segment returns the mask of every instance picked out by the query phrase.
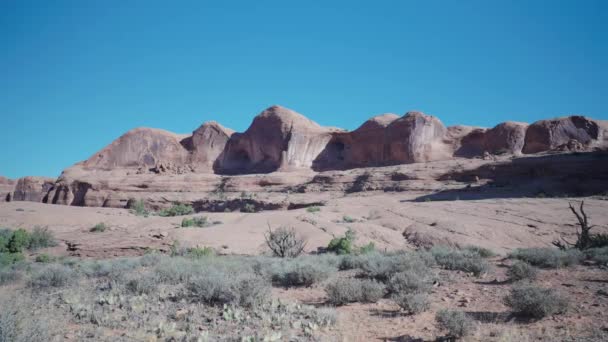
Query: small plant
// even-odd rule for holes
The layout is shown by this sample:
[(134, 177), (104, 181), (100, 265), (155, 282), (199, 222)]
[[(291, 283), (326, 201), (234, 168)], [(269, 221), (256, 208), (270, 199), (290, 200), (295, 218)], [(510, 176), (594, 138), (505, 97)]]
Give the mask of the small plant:
[(284, 258), (289, 257), (296, 257), (303, 253), (306, 243), (305, 239), (298, 237), (294, 228), (281, 227), (273, 231), (269, 225), (267, 233), (264, 236), (267, 247), (271, 250), (273, 256)]
[(35, 227), (30, 235), (30, 239), (28, 249), (31, 250), (36, 250), (42, 248), (53, 247), (57, 245), (57, 243), (53, 235), (47, 228)]
[(255, 205), (252, 203), (247, 203), (241, 208), (241, 212), (248, 213), (253, 213), (257, 212)]
[(48, 263), (52, 261), (53, 259), (52, 257), (47, 254), (40, 254), (35, 257), (35, 262), (42, 263)]
[(177, 203), (168, 208), (163, 209), (158, 212), (158, 215), (164, 217), (169, 217), (180, 216), (189, 215), (194, 213), (194, 208), (190, 205), (179, 203)]
[(393, 301), (398, 305), (404, 310), (412, 314), (418, 314), (428, 310), (430, 307), (430, 303), (428, 299), (428, 295), (425, 293), (414, 293), (410, 294), (406, 293), (401, 293), (392, 297)]
[(96, 232), (94, 233), (103, 232), (107, 229), (107, 227), (104, 222), (100, 222), (90, 229), (90, 232)]
[(578, 264), (582, 260), (583, 255), (580, 251), (571, 249), (572, 250), (561, 250), (553, 248), (528, 248), (524, 249), (517, 249), (508, 255), (512, 258), (524, 261), (532, 265), (543, 268), (558, 268), (572, 266)]
[(507, 276), (508, 276), (510, 280), (514, 281), (529, 280), (534, 280), (536, 277), (538, 272), (536, 268), (523, 261), (517, 261), (510, 266), (507, 272)]
[(209, 225), (208, 218), (204, 216), (202, 217), (184, 218), (181, 223), (181, 227), (205, 227)]
[(563, 298), (555, 293), (552, 289), (548, 289), (531, 286), (520, 286), (512, 289), (509, 295), (507, 295), (504, 299), (505, 304), (513, 309), (516, 314), (520, 316), (538, 319), (551, 315), (564, 312), (567, 308), (567, 301)]
[(474, 327), (474, 323), (472, 319), (463, 312), (460, 311), (442, 310), (436, 314), (435, 318), (440, 327), (448, 332), (448, 335), (455, 338), (461, 338), (465, 336), (470, 335), (473, 331)]
[(366, 245), (364, 245), (357, 248), (357, 254), (366, 254), (375, 252), (375, 244), (372, 242), (370, 242)]
[(356, 219), (346, 215), (344, 215), (343, 218), (343, 222), (348, 223), (353, 223), (358, 221)]
[(215, 254), (215, 252), (213, 248), (209, 247), (194, 247), (186, 250), (185, 256), (193, 258), (202, 258), (212, 256), (216, 255)]
[(496, 256), (496, 253), (486, 248), (485, 248), (478, 246), (468, 246), (463, 249), (476, 253), (481, 257), (484, 258), (490, 258)]
[(328, 245), (327, 250), (335, 253), (340, 255), (345, 254), (350, 254), (353, 250), (353, 245), (356, 238), (355, 232), (349, 228), (344, 235), (345, 236), (333, 238)]
[(311, 207), (307, 207), (306, 210), (307, 212), (312, 213), (320, 212), (321, 208), (318, 206), (309, 206)]
[(373, 280), (363, 279), (352, 279), (340, 279), (327, 285), (325, 289), (329, 302), (334, 305), (341, 305), (354, 302), (372, 303), (376, 302), (384, 296), (384, 285)]
[(432, 279), (426, 272), (424, 273), (412, 269), (396, 273), (388, 280), (388, 288), (390, 293), (399, 294), (422, 293), (428, 292), (431, 288), (432, 284)]
[(287, 287), (294, 286), (304, 286), (309, 287), (316, 283), (320, 282), (327, 279), (331, 273), (335, 272), (335, 268), (319, 263), (314, 263), (305, 261), (301, 261), (297, 260), (282, 263), (281, 265), (272, 270), (271, 278), (273, 282), (279, 285)]
[(140, 200), (130, 199), (127, 206), (130, 210), (131, 213), (138, 216), (148, 217), (149, 216), (149, 212), (146, 208), (145, 206), (145, 202), (141, 199)]

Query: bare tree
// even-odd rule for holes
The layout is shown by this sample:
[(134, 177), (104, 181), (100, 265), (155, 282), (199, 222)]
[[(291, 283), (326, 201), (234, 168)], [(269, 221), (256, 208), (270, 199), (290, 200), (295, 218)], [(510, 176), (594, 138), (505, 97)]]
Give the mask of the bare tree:
[(297, 257), (302, 253), (306, 245), (306, 240), (297, 236), (294, 228), (280, 227), (274, 230), (268, 224), (268, 232), (264, 234), (266, 244), (275, 256), (283, 258), (288, 257)]
[(561, 237), (562, 241), (556, 240), (552, 244), (556, 246), (561, 249), (565, 249), (569, 247), (573, 247), (581, 250), (586, 249), (592, 247), (592, 236), (589, 231), (596, 225), (589, 225), (588, 217), (584, 210), (584, 201), (581, 201), (579, 211), (569, 203), (569, 207), (572, 212), (576, 217), (579, 223), (580, 229), (581, 230), (577, 229), (577, 239), (575, 243), (572, 243)]

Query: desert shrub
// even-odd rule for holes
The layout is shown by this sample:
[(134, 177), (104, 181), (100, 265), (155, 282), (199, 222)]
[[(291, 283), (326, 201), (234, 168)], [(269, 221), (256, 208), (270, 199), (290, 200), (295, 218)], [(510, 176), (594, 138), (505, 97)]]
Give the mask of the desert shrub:
[(420, 253), (407, 252), (407, 253), (392, 254), (388, 255), (377, 253), (373, 253), (362, 256), (359, 262), (359, 267), (362, 271), (363, 275), (369, 278), (373, 278), (382, 281), (386, 281), (391, 278), (393, 274), (409, 270), (412, 270), (420, 274), (427, 273), (431, 273), (430, 267), (434, 261), (431, 259), (426, 258), (426, 254)]
[(590, 245), (589, 243), (590, 248), (597, 248), (608, 247), (608, 234), (605, 234), (600, 233), (596, 234), (592, 234), (590, 237)]
[(344, 236), (338, 237), (333, 238), (328, 245), (327, 250), (335, 253), (340, 255), (343, 254), (350, 254), (353, 250), (353, 245), (356, 237), (355, 232), (349, 229), (345, 232)]
[(7, 245), (9, 253), (21, 253), (23, 250), (28, 248), (30, 243), (30, 234), (23, 229), (18, 229), (13, 231)]
[(43, 254), (45, 253), (41, 254), (40, 254), (35, 257), (35, 262), (42, 263), (48, 263), (54, 260), (53, 259), (53, 258), (47, 254)]
[(273, 255), (281, 258), (290, 257), (290, 258), (299, 256), (303, 252), (306, 245), (306, 240), (300, 237), (298, 237), (294, 228), (281, 227), (277, 229), (273, 230), (269, 227), (268, 231), (264, 234), (266, 245), (271, 251)]
[(332, 272), (336, 270), (335, 268), (325, 264), (299, 260), (295, 259), (296, 260), (280, 263), (274, 267), (271, 272), (271, 278), (273, 282), (279, 285), (287, 287), (294, 286), (309, 286), (322, 281), (328, 278)]
[(474, 323), (472, 319), (463, 312), (460, 311), (442, 310), (436, 313), (435, 318), (441, 328), (447, 331), (449, 336), (460, 338), (469, 335), (473, 332), (474, 327)]
[(507, 275), (512, 281), (529, 280), (534, 280), (536, 277), (538, 272), (536, 268), (525, 262), (521, 261), (517, 261), (508, 268)]
[(97, 224), (90, 229), (90, 232), (103, 232), (107, 229), (107, 225), (106, 227), (105, 223), (102, 222)]
[(370, 253), (375, 252), (375, 244), (372, 242), (370, 242), (366, 245), (362, 245), (364, 246), (357, 247), (357, 254), (366, 254)]
[(567, 301), (550, 289), (541, 288), (532, 286), (520, 286), (512, 288), (509, 295), (507, 295), (504, 299), (506, 305), (512, 308), (515, 313), (520, 316), (529, 317), (539, 319), (549, 315), (564, 312), (567, 308)]
[(424, 293), (429, 291), (432, 287), (433, 279), (429, 274), (429, 272), (420, 272), (419, 270), (411, 269), (392, 274), (388, 282), (388, 289), (390, 293), (397, 294)]
[(181, 227), (204, 227), (208, 225), (208, 221), (207, 217), (204, 216), (202, 217), (184, 218), (181, 223)]
[(190, 278), (203, 274), (204, 269), (197, 264), (193, 262), (193, 260), (182, 258), (162, 258), (159, 263), (156, 264), (153, 271), (158, 276), (159, 282), (171, 284), (177, 284), (184, 283), (190, 280)]
[(215, 255), (215, 251), (213, 248), (209, 247), (192, 247), (194, 248), (190, 248), (186, 249), (184, 256), (194, 258), (201, 258), (213, 256)]
[(346, 215), (344, 215), (343, 218), (343, 222), (348, 223), (353, 223), (357, 221), (356, 219)]
[(134, 276), (127, 280), (125, 284), (125, 288), (132, 293), (137, 295), (146, 294), (151, 294), (157, 291), (158, 285), (158, 279), (154, 273), (146, 273), (148, 274)]
[(607, 266), (608, 264), (608, 247), (603, 247), (601, 248), (591, 248), (584, 251), (584, 253), (585, 257), (591, 260), (596, 262), (601, 265)]
[(543, 268), (557, 268), (566, 267), (578, 264), (583, 259), (583, 254), (579, 251), (574, 249), (568, 250), (561, 250), (553, 248), (527, 248), (523, 249), (517, 249), (508, 255), (512, 258), (524, 261), (532, 265)]
[(188, 215), (194, 213), (194, 208), (190, 205), (179, 203), (175, 203), (177, 204), (173, 204), (170, 208), (166, 208), (162, 209), (158, 212), (158, 215), (164, 217), (170, 217)]
[(71, 268), (58, 264), (54, 264), (42, 268), (36, 271), (31, 277), (28, 282), (28, 286), (36, 288), (62, 287), (67, 285), (77, 279), (77, 275)]
[(393, 301), (398, 305), (404, 310), (409, 312), (413, 314), (417, 314), (426, 311), (430, 308), (430, 304), (427, 293), (399, 293), (392, 297)]
[(267, 301), (270, 297), (271, 288), (270, 283), (263, 278), (251, 273), (246, 273), (237, 275), (211, 268), (203, 275), (196, 276), (188, 281), (187, 286), (188, 293), (194, 298), (211, 305), (233, 304), (248, 307), (254, 307)]
[(484, 258), (489, 258), (497, 255), (495, 253), (489, 249), (483, 247), (477, 246), (468, 246), (464, 248), (464, 249), (471, 252), (476, 253), (481, 257)]
[(385, 288), (384, 285), (373, 280), (363, 279), (350, 279), (340, 279), (329, 284), (325, 288), (329, 302), (334, 305), (342, 305), (347, 303), (358, 302), (371, 303), (376, 302), (383, 297)]
[(9, 252), (8, 248), (8, 244), (12, 235), (12, 231), (8, 229), (4, 228), (0, 228), (0, 253), (5, 253)]
[(27, 299), (21, 296), (0, 298), (0, 336), (0, 342), (45, 342), (53, 340), (52, 333), (58, 323), (50, 324), (46, 315), (38, 313), (40, 307), (31, 300)]
[(461, 250), (438, 246), (431, 248), (430, 252), (433, 256), (438, 265), (447, 270), (460, 270), (469, 273), (473, 273), (476, 277), (486, 272), (489, 268), (489, 264), (476, 252), (465, 250)]
[(318, 206), (309, 206), (311, 207), (307, 207), (306, 210), (307, 212), (312, 213), (318, 212), (322, 209)]
[(348, 255), (343, 255), (338, 266), (340, 270), (348, 270), (360, 268), (364, 261), (365, 256), (361, 255), (347, 254)]
[(0, 286), (5, 285), (16, 282), (22, 278), (22, 273), (18, 270), (11, 268), (7, 268), (5, 269), (0, 269)]
[(149, 215), (149, 211), (147, 210), (145, 206), (145, 202), (142, 200), (138, 200), (130, 199), (127, 206), (130, 208), (130, 212), (138, 216), (142, 216), (146, 217)]
[(30, 235), (28, 249), (32, 250), (36, 250), (42, 248), (53, 247), (57, 245), (57, 243), (53, 235), (47, 228), (35, 227)]
[(152, 251), (145, 254), (139, 259), (140, 264), (145, 267), (152, 266), (158, 264), (165, 256), (157, 252)]
[(252, 203), (248, 203), (244, 204), (240, 211), (246, 213), (254, 213), (257, 211), (255, 205)]
[(25, 256), (20, 252), (18, 253), (0, 253), (0, 269), (4, 266), (10, 265), (24, 260)]

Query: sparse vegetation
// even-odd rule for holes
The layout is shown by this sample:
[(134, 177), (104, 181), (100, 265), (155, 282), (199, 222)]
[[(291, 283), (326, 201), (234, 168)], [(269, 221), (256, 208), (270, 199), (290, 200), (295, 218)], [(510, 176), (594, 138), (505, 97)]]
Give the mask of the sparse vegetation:
[(288, 257), (291, 258), (299, 256), (303, 252), (306, 245), (306, 240), (298, 236), (294, 228), (281, 227), (274, 230), (273, 231), (269, 225), (268, 230), (264, 236), (266, 244), (274, 256), (284, 258)]
[(508, 296), (506, 296), (504, 300), (506, 305), (512, 308), (515, 313), (520, 316), (538, 319), (551, 315), (564, 312), (567, 308), (567, 301), (563, 298), (555, 293), (553, 289), (548, 289), (531, 286), (519, 286), (513, 288)]
[(343, 222), (348, 223), (353, 223), (358, 221), (356, 219), (346, 215), (344, 215), (342, 219)]
[(473, 333), (474, 327), (474, 323), (472, 319), (463, 312), (459, 311), (445, 310), (441, 310), (436, 314), (435, 318), (441, 328), (447, 331), (449, 336), (456, 338), (461, 338), (469, 335)]
[(318, 206), (310, 206), (306, 208), (306, 211), (310, 213), (320, 212), (321, 208)]
[(329, 302), (334, 305), (341, 305), (354, 302), (371, 303), (377, 302), (381, 298), (384, 296), (385, 289), (384, 285), (373, 280), (365, 279), (355, 279), (349, 278), (347, 279), (340, 279), (329, 284), (325, 288)]
[(418, 314), (428, 310), (430, 308), (430, 304), (427, 293), (399, 293), (392, 297), (393, 301), (398, 305), (404, 310), (412, 314)]
[(241, 209), (241, 212), (248, 213), (253, 213), (257, 212), (256, 206), (252, 203), (245, 203)]
[(464, 250), (454, 249), (446, 247), (438, 246), (431, 248), (430, 252), (433, 256), (438, 265), (439, 265), (443, 268), (450, 270), (458, 270), (470, 273), (476, 276), (479, 276), (488, 271), (489, 265), (481, 256), (478, 251)]
[(162, 209), (158, 212), (158, 215), (164, 217), (169, 217), (189, 215), (194, 213), (194, 208), (190, 205), (179, 203), (175, 203), (177, 204), (173, 204), (170, 208), (166, 208)]
[(463, 249), (476, 253), (481, 257), (484, 258), (490, 258), (496, 256), (496, 253), (495, 253), (489, 249), (477, 246), (468, 246)]
[(128, 202), (127, 206), (130, 210), (131, 213), (138, 216), (148, 217), (150, 213), (149, 212), (146, 208), (145, 203), (144, 201), (140, 199), (141, 200), (130, 199)]
[(30, 236), (28, 250), (37, 250), (42, 248), (53, 247), (57, 245), (57, 243), (53, 235), (47, 228), (35, 227), (32, 232)]
[(413, 269), (398, 272), (392, 275), (388, 282), (388, 288), (390, 293), (397, 294), (424, 293), (429, 291), (432, 285), (433, 280), (431, 276), (429, 276), (429, 272), (420, 272), (423, 270)]
[(507, 276), (508, 276), (510, 280), (514, 281), (529, 280), (534, 280), (536, 277), (538, 272), (536, 268), (523, 261), (515, 261), (509, 268), (507, 272)]
[(561, 250), (553, 248), (527, 248), (523, 249), (517, 249), (508, 255), (511, 258), (518, 259), (526, 262), (532, 265), (543, 268), (558, 268), (572, 266), (578, 264), (582, 260), (583, 255), (580, 251), (572, 249), (570, 250)]
[(273, 282), (278, 285), (287, 287), (296, 286), (304, 286), (309, 287), (314, 284), (326, 280), (332, 273), (336, 271), (336, 268), (326, 264), (304, 260), (296, 260), (285, 262), (275, 265), (271, 271), (271, 278)]
[(183, 218), (181, 223), (181, 227), (205, 227), (210, 225), (206, 216), (201, 217)]
[(356, 236), (354, 230), (348, 229), (344, 235), (340, 237), (336, 237), (332, 239), (328, 245), (327, 249), (329, 252), (333, 252), (340, 255), (345, 254), (349, 254), (353, 251), (353, 247)]
[(52, 264), (47, 267), (40, 269), (33, 274), (32, 275), (28, 283), (31, 287), (43, 289), (43, 288), (56, 287), (61, 287), (65, 286), (74, 280), (77, 276), (71, 268), (61, 265), (56, 264)]
[(102, 222), (100, 222), (90, 229), (90, 232), (98, 233), (100, 232), (104, 232), (107, 228), (106, 224)]
[(562, 237), (561, 240), (556, 240), (552, 243), (561, 250), (565, 250), (569, 248), (574, 248), (580, 250), (584, 250), (590, 248), (595, 248), (608, 246), (608, 234), (591, 234), (591, 229), (597, 226), (589, 224), (588, 216), (584, 210), (584, 201), (581, 201), (578, 212), (569, 202), (569, 208), (577, 219), (580, 229), (577, 229), (576, 234), (576, 242), (570, 242)]

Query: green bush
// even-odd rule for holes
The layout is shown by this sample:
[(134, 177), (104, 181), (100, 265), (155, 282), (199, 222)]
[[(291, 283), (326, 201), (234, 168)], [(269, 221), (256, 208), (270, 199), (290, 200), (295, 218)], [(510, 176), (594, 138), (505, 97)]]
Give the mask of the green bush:
[(472, 319), (463, 312), (460, 311), (442, 310), (436, 313), (435, 318), (441, 328), (447, 331), (449, 336), (460, 338), (469, 335), (473, 332), (474, 327), (474, 323)]
[(107, 225), (106, 227), (105, 223), (102, 222), (97, 224), (89, 230), (91, 231), (89, 232), (103, 232), (107, 229)]
[(393, 301), (398, 305), (404, 310), (409, 312), (412, 314), (418, 314), (428, 310), (430, 308), (430, 304), (427, 293), (399, 293), (392, 297)]
[(36, 250), (42, 248), (53, 247), (58, 245), (53, 235), (47, 228), (35, 227), (30, 235), (30, 239), (28, 249), (31, 250)]
[(203, 216), (202, 217), (184, 218), (181, 223), (181, 227), (206, 227), (209, 223), (207, 217)]
[(23, 229), (20, 228), (12, 232), (12, 236), (10, 238), (7, 246), (10, 253), (21, 253), (25, 249), (29, 247), (31, 237), (29, 233)]
[(29, 280), (28, 285), (35, 288), (62, 287), (76, 280), (77, 276), (75, 272), (70, 268), (62, 265), (54, 264), (40, 269), (33, 274)]
[(536, 268), (523, 261), (517, 261), (509, 267), (507, 273), (508, 278), (513, 281), (530, 280), (534, 280), (536, 277), (538, 272)]
[(21, 252), (17, 253), (0, 253), (0, 268), (9, 265), (22, 261), (26, 258), (25, 257)]
[(348, 229), (344, 235), (345, 236), (333, 238), (330, 242), (327, 248), (328, 251), (333, 252), (340, 255), (345, 254), (349, 254), (353, 251), (353, 247), (354, 241), (356, 237), (355, 232), (350, 229)]
[(322, 209), (318, 206), (309, 206), (311, 207), (307, 207), (306, 210), (307, 212), (312, 213), (318, 212)]
[(461, 250), (438, 246), (435, 247), (431, 248), (430, 252), (433, 256), (438, 265), (447, 270), (458, 270), (469, 273), (473, 273), (476, 277), (488, 271), (489, 265), (478, 253), (467, 250)]
[(149, 216), (149, 211), (145, 208), (145, 203), (142, 199), (138, 200), (131, 199), (128, 203), (128, 207), (130, 208), (130, 212), (138, 216), (142, 216), (146, 217)]
[(538, 319), (543, 318), (543, 317), (566, 311), (568, 304), (565, 299), (555, 293), (552, 289), (548, 289), (531, 286), (519, 286), (513, 288), (510, 293), (504, 299), (506, 305), (512, 308), (515, 313), (520, 316)]
[(1, 230), (0, 228), (0, 253), (7, 253), (8, 251), (8, 245), (9, 241), (12, 236), (12, 232), (11, 230), (2, 228)]
[(171, 217), (178, 216), (189, 215), (194, 213), (194, 208), (190, 205), (178, 203), (173, 205), (169, 208), (165, 208), (159, 211), (157, 215), (164, 217)]
[(325, 288), (329, 302), (334, 305), (341, 305), (354, 302), (373, 303), (377, 301), (384, 296), (385, 289), (384, 285), (373, 280), (363, 279), (339, 279), (327, 285)]
[(54, 260), (53, 259), (53, 258), (47, 254), (43, 254), (45, 253), (41, 254), (40, 254), (35, 257), (35, 262), (42, 263), (48, 263)]
[(524, 261), (532, 265), (543, 268), (557, 268), (566, 267), (578, 264), (583, 258), (583, 254), (579, 251), (574, 249), (568, 250), (561, 250), (553, 248), (527, 248), (523, 249), (517, 249), (508, 255), (512, 258)]

